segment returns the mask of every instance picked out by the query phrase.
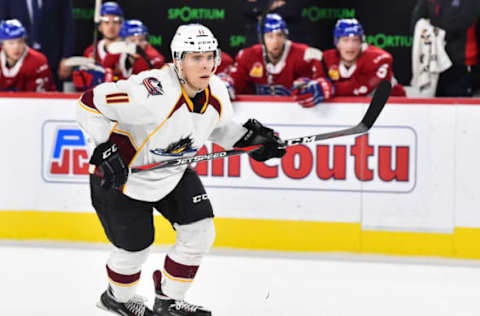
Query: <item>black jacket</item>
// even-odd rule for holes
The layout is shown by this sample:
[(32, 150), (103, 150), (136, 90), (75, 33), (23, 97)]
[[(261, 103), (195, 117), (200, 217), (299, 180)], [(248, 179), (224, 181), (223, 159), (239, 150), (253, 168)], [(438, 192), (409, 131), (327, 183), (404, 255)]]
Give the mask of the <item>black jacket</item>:
[[(268, 13), (276, 13), (282, 16), (286, 22), (290, 33), (289, 38), (297, 42), (311, 45), (312, 43), (311, 33), (308, 29), (305, 18), (302, 17), (302, 10), (310, 4), (312, 3), (312, 0), (293, 0), (285, 1), (284, 5)], [(258, 0), (254, 1), (241, 0), (237, 0), (237, 4), (240, 12), (244, 19), (244, 30), (246, 38), (246, 47), (248, 47), (259, 42), (257, 32), (258, 16), (262, 15), (267, 8), (268, 4), (272, 4), (272, 0)]]
[[(412, 33), (416, 23), (420, 18), (426, 18), (430, 19), (431, 24), (446, 31), (446, 51), (453, 63), (456, 65), (473, 64), (473, 59), (466, 60), (466, 56), (472, 54), (474, 50), (474, 43), (478, 40), (475, 34), (475, 23), (479, 23), (480, 13), (480, 0), (417, 0), (413, 13), (411, 24)], [(471, 38), (466, 35), (473, 31)], [(480, 49), (478, 41), (476, 47)], [(477, 58), (480, 57), (477, 50)]]
[[(47, 58), (53, 74), (55, 75), (58, 68), (58, 63), (62, 58), (71, 56), (73, 52), (73, 28), (72, 5), (72, 0), (42, 0), (42, 14), (40, 24), (40, 37), (41, 51)], [(15, 18), (21, 21), (27, 30), (27, 34), (30, 32), (31, 26), (27, 5), (25, 0), (0, 0), (0, 20), (11, 19)]]

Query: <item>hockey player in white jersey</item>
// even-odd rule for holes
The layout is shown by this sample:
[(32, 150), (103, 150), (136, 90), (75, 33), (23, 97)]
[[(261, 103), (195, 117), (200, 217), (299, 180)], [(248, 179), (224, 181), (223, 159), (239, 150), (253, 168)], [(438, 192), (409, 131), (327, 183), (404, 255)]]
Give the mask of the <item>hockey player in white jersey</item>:
[[(198, 175), (190, 167), (182, 166), (147, 171), (141, 173), (129, 174), (129, 168), (179, 157), (192, 157), (208, 138), (227, 149), (258, 144), (264, 144), (259, 150), (250, 153), (252, 158), (261, 161), (276, 157), (281, 158), (285, 153), (284, 144), (274, 132), (253, 119), (248, 120), (243, 126), (232, 120), (233, 112), (227, 89), (222, 81), (213, 74), (220, 61), (220, 52), (215, 38), (209, 29), (199, 24), (190, 24), (179, 27), (171, 43), (173, 64), (168, 64), (159, 70), (149, 70), (114, 83), (104, 83), (84, 93), (80, 99), (78, 109), (78, 122), (96, 146), (90, 161), (93, 168), (90, 182), (92, 202), (108, 238), (115, 247), (107, 262), (106, 268), (109, 281), (108, 289), (101, 295), (99, 306), (120, 315), (195, 316), (211, 315), (210, 311), (200, 306), (187, 303), (184, 299), (200, 265), (202, 258), (210, 249), (215, 237), (212, 208)], [(156, 270), (153, 276), (156, 294), (153, 310), (148, 309), (141, 298), (136, 295), (136, 287), (140, 278), (141, 268), (147, 257), (154, 238), (153, 209), (160, 212), (171, 224), (177, 235), (175, 244), (167, 253), (162, 271)]]

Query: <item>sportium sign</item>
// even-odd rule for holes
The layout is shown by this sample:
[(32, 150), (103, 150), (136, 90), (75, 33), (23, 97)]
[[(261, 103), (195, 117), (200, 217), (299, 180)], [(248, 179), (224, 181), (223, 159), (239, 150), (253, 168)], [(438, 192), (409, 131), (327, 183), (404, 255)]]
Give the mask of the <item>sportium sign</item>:
[(405, 35), (389, 35), (380, 33), (375, 35), (368, 35), (366, 38), (367, 43), (374, 45), (380, 48), (389, 48), (408, 47), (412, 47), (413, 41), (413, 37)]
[(316, 22), (320, 20), (333, 20), (347, 18), (355, 18), (355, 9), (351, 8), (322, 8), (315, 6), (311, 6), (309, 7), (303, 8), (301, 13), (302, 17), (312, 22)]
[[(382, 126), (373, 128), (368, 134), (333, 139), (327, 142), (314, 143), (289, 147), (286, 155), (280, 160), (275, 158), (264, 163), (256, 162), (245, 155), (198, 163), (196, 167), (197, 172), (202, 176), (208, 177), (208, 185), (216, 187), (226, 187), (274, 189), (280, 188), (287, 189), (313, 191), (385, 192), (407, 193), (414, 190), (416, 183), (416, 169), (417, 137), (415, 131), (409, 127), (393, 127)], [(304, 129), (305, 135), (337, 130), (343, 127), (319, 127)], [(288, 128), (282, 127), (281, 134), (298, 134), (300, 129), (296, 128), (294, 133), (289, 133)], [(213, 151), (222, 149), (213, 144)], [(201, 152), (206, 153), (206, 148), (202, 148)]]
[(225, 9), (209, 8), (193, 8), (186, 6), (181, 8), (168, 8), (168, 20), (174, 20), (179, 19), (184, 22), (189, 22), (193, 20), (223, 20), (225, 17)]

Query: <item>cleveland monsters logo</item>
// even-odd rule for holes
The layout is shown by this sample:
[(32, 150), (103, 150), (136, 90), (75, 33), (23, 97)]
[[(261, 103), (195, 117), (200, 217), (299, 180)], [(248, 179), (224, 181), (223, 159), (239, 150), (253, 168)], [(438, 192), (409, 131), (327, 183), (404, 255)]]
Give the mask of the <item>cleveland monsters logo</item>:
[(172, 143), (165, 149), (158, 148), (150, 150), (150, 152), (156, 155), (167, 156), (173, 156), (178, 157), (188, 153), (193, 153), (197, 151), (197, 148), (192, 148), (193, 142), (190, 136), (187, 136), (174, 143)]

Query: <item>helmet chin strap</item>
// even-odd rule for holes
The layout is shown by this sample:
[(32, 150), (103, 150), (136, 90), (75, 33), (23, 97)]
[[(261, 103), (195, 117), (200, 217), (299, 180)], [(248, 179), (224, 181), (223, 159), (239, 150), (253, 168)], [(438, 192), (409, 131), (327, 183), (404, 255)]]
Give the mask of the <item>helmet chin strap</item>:
[[(205, 89), (199, 89), (195, 87), (192, 86), (187, 80), (183, 78), (183, 72), (180, 65), (179, 66), (180, 62), (178, 61), (177, 60), (174, 64), (176, 73), (179, 80), (186, 90), (187, 94), (190, 94), (187, 92), (191, 92), (192, 94), (196, 94), (201, 92)], [(178, 63), (178, 67), (177, 65)]]

